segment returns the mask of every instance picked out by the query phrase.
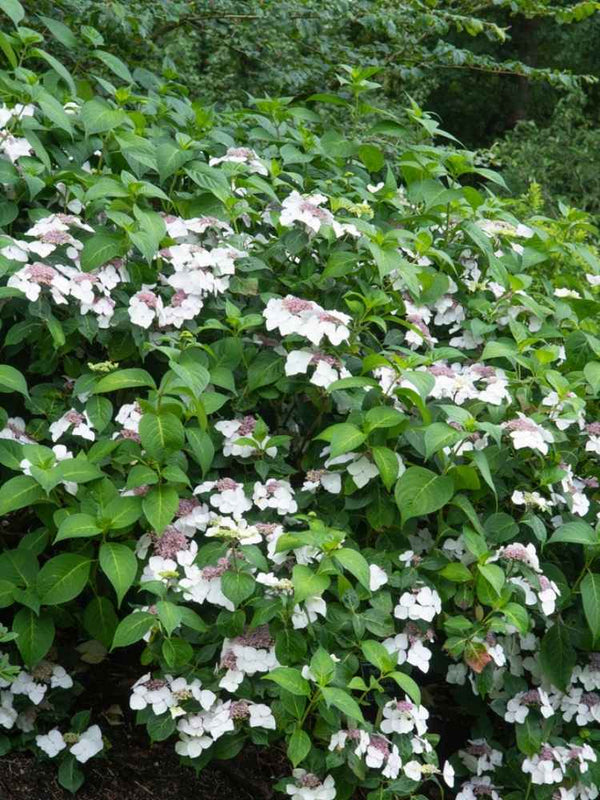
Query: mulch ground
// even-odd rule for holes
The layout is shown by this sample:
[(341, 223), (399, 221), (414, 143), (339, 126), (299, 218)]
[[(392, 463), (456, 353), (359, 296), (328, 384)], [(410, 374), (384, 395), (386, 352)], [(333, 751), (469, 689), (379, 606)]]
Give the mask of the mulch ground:
[[(277, 748), (257, 748), (248, 744), (239, 755), (228, 761), (213, 761), (197, 775), (192, 768), (181, 766), (174, 750), (175, 738), (163, 742), (151, 744), (144, 726), (136, 726), (128, 705), (131, 686), (139, 676), (140, 670), (137, 660), (127, 653), (116, 652), (110, 659), (92, 668), (79, 663), (76, 678), (85, 688), (81, 698), (81, 707), (91, 709), (93, 719), (100, 722), (104, 734), (111, 744), (104, 758), (95, 758), (83, 767), (87, 779), (75, 796), (76, 800), (218, 800), (274, 800), (273, 784), (291, 770), (284, 754)], [(0, 758), (0, 800), (73, 800), (74, 796), (60, 786), (56, 777), (56, 770), (48, 761), (39, 762), (31, 752), (14, 752)], [(118, 706), (122, 711), (118, 725), (105, 724), (111, 707)]]
[[(269, 800), (274, 797), (272, 786), (282, 774), (283, 761), (276, 752), (249, 748), (231, 761), (213, 762), (197, 776), (192, 769), (180, 766), (171, 741), (150, 746), (144, 730), (139, 731), (123, 727), (111, 731), (112, 746), (106, 759), (94, 759), (85, 767), (86, 781), (76, 796), (77, 800), (218, 800)], [(46, 763), (37, 762), (34, 756), (28, 753), (12, 753), (0, 759), (0, 800), (66, 800), (74, 797), (57, 783), (55, 771)]]

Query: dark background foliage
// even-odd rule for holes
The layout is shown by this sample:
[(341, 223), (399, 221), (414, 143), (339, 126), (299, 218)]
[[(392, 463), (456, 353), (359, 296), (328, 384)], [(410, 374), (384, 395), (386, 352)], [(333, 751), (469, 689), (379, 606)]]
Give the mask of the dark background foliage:
[[(90, 40), (101, 34), (105, 47), (129, 63), (170, 74), (207, 104), (246, 105), (249, 97), (293, 95), (302, 98), (334, 89), (340, 63), (381, 69), (376, 78), (384, 87), (384, 102), (395, 112), (405, 105), (407, 94), (440, 116), (444, 127), (468, 147), (485, 151), (482, 156), (503, 169), (512, 190), (523, 192), (532, 180), (540, 183), (545, 203), (551, 208), (558, 198), (595, 213), (600, 209), (597, 189), (600, 154), (600, 136), (597, 132), (600, 92), (594, 81), (600, 72), (600, 20), (597, 3), (536, 0), (339, 0), (157, 0), (44, 0), (24, 4), (31, 14), (44, 14), (89, 32)], [(85, 52), (77, 65), (82, 74), (86, 67)]]

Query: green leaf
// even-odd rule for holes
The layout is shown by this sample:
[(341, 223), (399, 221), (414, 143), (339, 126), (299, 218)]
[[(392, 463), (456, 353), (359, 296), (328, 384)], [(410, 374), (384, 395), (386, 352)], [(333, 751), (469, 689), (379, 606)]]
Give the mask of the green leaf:
[(590, 361), (585, 366), (583, 370), (586, 379), (596, 395), (600, 390), (600, 363), (596, 361)]
[(129, 368), (110, 373), (99, 380), (93, 391), (97, 394), (131, 388), (136, 388), (147, 387), (155, 389), (156, 385), (153, 378), (147, 371), (137, 368)]
[(93, 55), (102, 61), (112, 72), (123, 80), (128, 83), (134, 83), (133, 77), (129, 69), (124, 62), (112, 54), (108, 52), (100, 50), (94, 50)]
[(164, 639), (161, 648), (162, 655), (166, 662), (167, 666), (171, 669), (179, 669), (184, 667), (192, 661), (194, 654), (193, 648), (186, 640), (178, 638)]
[(159, 249), (160, 243), (166, 232), (165, 223), (161, 216), (155, 212), (143, 211), (135, 205), (134, 210), (135, 216), (139, 223), (140, 229), (137, 231), (129, 232), (129, 237), (131, 241), (140, 251), (148, 263), (151, 263)]
[(523, 723), (515, 725), (516, 739), (519, 750), (525, 755), (529, 757), (539, 753), (543, 740), (543, 734), (541, 726), (536, 716), (529, 713)]
[(229, 570), (222, 575), (221, 584), (223, 593), (236, 607), (253, 594), (255, 587), (255, 579), (248, 573), (239, 571), (235, 572)]
[(77, 37), (73, 33), (66, 25), (59, 21), (45, 16), (40, 16), (40, 18), (45, 26), (46, 26), (53, 36), (58, 41), (67, 49), (72, 49), (77, 47), (78, 43)]
[(22, 586), (29, 587), (35, 583), (39, 570), (38, 562), (34, 553), (25, 547), (13, 550), (7, 550), (0, 554), (0, 578), (9, 581), (17, 586)]
[[(188, 364), (182, 364), (172, 360), (169, 363), (170, 368), (176, 375), (180, 379), (179, 384), (175, 379), (175, 385), (180, 385), (192, 391), (194, 397), (198, 399), (210, 381), (210, 373), (206, 368), (199, 364), (190, 363)], [(172, 385), (168, 388), (172, 389)], [(168, 393), (176, 393), (172, 391)]]
[(361, 647), (364, 657), (372, 664), (383, 673), (387, 673), (393, 670), (397, 662), (397, 658), (391, 655), (384, 646), (380, 642), (373, 640), (365, 640), (361, 642)]
[(473, 576), (469, 569), (461, 562), (454, 562), (448, 564), (440, 571), (440, 575), (447, 580), (458, 583), (472, 581)]
[[(40, 58), (52, 67), (56, 74), (60, 76), (67, 85), (72, 94), (77, 95), (77, 88), (69, 70), (58, 60), (44, 50), (40, 50), (37, 46), (31, 49), (31, 55)], [(71, 122), (64, 109), (63, 112), (67, 118), (69, 128), (64, 128), (71, 133)]]
[(0, 365), (0, 393), (8, 393), (17, 392), (28, 398), (29, 394), (26, 382), (21, 372), (9, 365)]
[(364, 722), (364, 719), (360, 707), (354, 698), (348, 693), (342, 689), (330, 687), (322, 687), (321, 691), (328, 707), (333, 706), (335, 707), (348, 717), (357, 721)]
[(343, 548), (335, 550), (333, 554), (336, 560), (347, 570), (368, 590), (370, 590), (370, 574), (369, 565), (366, 559), (358, 551), (348, 548)]
[(496, 594), (500, 595), (505, 582), (505, 575), (502, 569), (496, 564), (482, 564), (478, 565), (478, 570), (480, 573), (493, 589)]
[(430, 425), (426, 428), (424, 437), (425, 445), (425, 455), (427, 459), (439, 451), (456, 443), (463, 437), (460, 432), (443, 422), (438, 422)]
[(128, 646), (141, 640), (156, 623), (156, 617), (148, 612), (138, 611), (127, 616), (121, 621), (116, 629), (111, 649)]
[(151, 457), (163, 462), (166, 456), (174, 451), (182, 449), (185, 438), (183, 425), (175, 415), (169, 412), (157, 413), (150, 412), (143, 415), (139, 424), (139, 430), (142, 446)]
[(102, 266), (113, 259), (124, 255), (126, 248), (126, 240), (122, 234), (102, 231), (91, 236), (85, 243), (81, 253), (81, 267), (84, 272), (90, 272)]
[(170, 737), (176, 730), (177, 723), (169, 711), (158, 716), (151, 715), (146, 724), (148, 733), (152, 742), (157, 742), (164, 741)]
[(399, 479), (395, 488), (395, 498), (402, 516), (403, 523), (414, 517), (424, 516), (441, 508), (449, 502), (454, 492), (454, 484), (450, 477), (441, 476), (427, 469), (420, 467), (410, 467)]
[(174, 487), (162, 484), (162, 485), (152, 487), (142, 500), (142, 505), (143, 511), (152, 529), (158, 533), (161, 533), (173, 519), (178, 508), (179, 498), (177, 490)]
[(0, 609), (8, 607), (14, 602), (14, 592), (16, 588), (14, 584), (9, 581), (0, 578)]
[(294, 565), (292, 572), (292, 580), (295, 592), (294, 597), (296, 603), (300, 603), (310, 597), (320, 597), (330, 585), (330, 579), (327, 575), (321, 574), (315, 574), (307, 565)]
[(560, 526), (549, 540), (547, 544), (564, 543), (573, 543), (587, 545), (597, 545), (599, 542), (598, 536), (594, 530), (588, 523), (581, 521), (573, 521)]
[(581, 594), (585, 616), (595, 641), (600, 637), (600, 575), (596, 574), (588, 573), (581, 582)]
[(142, 513), (142, 498), (134, 496), (127, 496), (125, 497), (117, 497), (108, 504), (103, 512), (103, 524), (107, 530), (118, 530), (129, 526), (136, 522), (140, 517)]
[(85, 629), (92, 637), (100, 642), (107, 648), (110, 647), (119, 621), (112, 602), (106, 597), (97, 596), (92, 599), (85, 608), (83, 616), (83, 624)]
[(112, 419), (113, 413), (113, 407), (111, 402), (106, 398), (94, 395), (90, 397), (86, 404), (86, 411), (93, 426), (99, 433), (105, 429)]
[[(80, 116), (87, 134), (90, 135), (114, 130), (127, 120), (127, 114), (122, 110), (114, 108), (105, 101), (98, 98), (94, 98), (86, 102), (81, 109)], [(83, 267), (84, 271), (88, 271), (88, 267)]]
[(38, 616), (30, 608), (22, 608), (13, 618), (13, 632), (19, 634), (16, 643), (23, 660), (28, 667), (33, 666), (45, 656), (53, 643), (55, 630), (52, 618), (48, 613), (43, 612)]
[(295, 768), (304, 760), (311, 750), (311, 740), (307, 733), (301, 729), (297, 728), (292, 734), (288, 742), (287, 755), (293, 766)]
[(20, 463), (23, 459), (23, 454), (22, 445), (15, 441), (10, 440), (0, 440), (0, 463), (13, 471), (21, 471)]
[(58, 771), (58, 781), (61, 786), (74, 795), (82, 785), (85, 779), (85, 775), (79, 767), (75, 758), (72, 754), (68, 753), (61, 762)]
[(66, 517), (60, 525), (55, 539), (54, 544), (65, 539), (80, 538), (85, 538), (93, 536), (100, 533), (101, 529), (97, 524), (95, 519), (91, 515), (82, 513), (77, 513)]
[(525, 608), (517, 603), (509, 602), (502, 609), (502, 611), (511, 624), (515, 626), (521, 634), (525, 634), (529, 631), (529, 617)]
[(303, 696), (311, 696), (311, 691), (310, 684), (301, 674), (299, 670), (289, 667), (278, 667), (262, 677), (276, 683), (284, 689), (294, 695)]
[(220, 171), (201, 162), (195, 161), (184, 170), (194, 182), (201, 188), (212, 194), (224, 204), (232, 196), (232, 191), (227, 179)]
[(50, 473), (59, 481), (67, 481), (82, 484), (102, 477), (102, 473), (96, 465), (89, 462), (83, 453), (82, 453), (75, 458), (65, 459), (57, 464)]
[(120, 606), (125, 595), (134, 582), (137, 572), (138, 561), (135, 555), (130, 548), (124, 544), (114, 543), (103, 543), (100, 548), (99, 555), (100, 567), (110, 581), (114, 588), (117, 596), (118, 606)]
[(374, 461), (379, 471), (380, 476), (386, 489), (390, 491), (398, 476), (399, 466), (398, 459), (395, 452), (386, 447), (380, 446), (372, 447), (372, 453)]
[(18, 26), (25, 16), (24, 8), (18, 0), (0, 0), (0, 8), (11, 20), (15, 26)]
[(371, 409), (366, 413), (365, 418), (364, 429), (368, 432), (378, 429), (395, 427), (406, 420), (406, 415), (399, 411), (389, 406), (380, 406)]
[(248, 370), (247, 379), (248, 391), (255, 391), (259, 388), (273, 384), (283, 375), (284, 371), (283, 361), (280, 356), (268, 351), (263, 351), (254, 359)]
[(320, 439), (330, 442), (331, 448), (330, 458), (334, 458), (345, 453), (353, 450), (365, 441), (366, 435), (358, 428), (354, 425), (349, 423), (341, 423), (329, 427), (315, 438)]
[(160, 601), (156, 603), (156, 607), (159, 619), (166, 631), (169, 637), (173, 632), (182, 623), (182, 615), (181, 610), (176, 604), (166, 601)]
[(203, 476), (208, 472), (213, 461), (215, 451), (214, 446), (210, 437), (207, 433), (197, 428), (186, 428), (185, 435), (194, 458), (201, 467)]
[(0, 516), (24, 507), (33, 505), (45, 499), (46, 497), (45, 493), (33, 477), (23, 475), (12, 478), (5, 482), (0, 489)]
[(64, 111), (63, 107), (53, 96), (48, 93), (44, 93), (39, 96), (37, 101), (44, 115), (52, 122), (54, 126), (63, 130), (71, 136), (73, 133), (71, 119), (68, 114)]
[(560, 690), (566, 692), (568, 687), (572, 671), (576, 661), (576, 653), (570, 642), (566, 625), (558, 621), (547, 631), (542, 640), (539, 657), (542, 671), (547, 679)]
[(492, 476), (487, 457), (484, 451), (473, 450), (471, 454), (472, 459), (478, 468), (481, 475), (486, 483), (491, 489), (496, 496), (497, 492)]
[(331, 656), (323, 647), (319, 646), (310, 661), (309, 667), (314, 679), (320, 687), (329, 684), (334, 677), (336, 668), (335, 663)]
[(366, 168), (371, 172), (377, 172), (383, 168), (385, 164), (385, 158), (383, 153), (379, 147), (371, 144), (363, 144), (358, 149), (358, 156)]
[(400, 671), (394, 671), (386, 677), (392, 678), (396, 683), (416, 704), (421, 705), (421, 693), (419, 687), (411, 677)]
[(156, 154), (158, 170), (161, 182), (164, 182), (169, 177), (176, 172), (188, 161), (194, 156), (190, 151), (182, 150), (176, 145), (171, 142), (164, 142), (159, 144), (156, 150)]
[(87, 583), (91, 565), (90, 559), (76, 554), (66, 553), (54, 557), (44, 564), (37, 577), (37, 589), (43, 605), (57, 605), (65, 603), (77, 597), (84, 589)]
[(206, 633), (209, 629), (209, 627), (196, 612), (186, 606), (179, 606), (179, 613), (181, 617), (181, 623), (191, 629), (201, 633)]

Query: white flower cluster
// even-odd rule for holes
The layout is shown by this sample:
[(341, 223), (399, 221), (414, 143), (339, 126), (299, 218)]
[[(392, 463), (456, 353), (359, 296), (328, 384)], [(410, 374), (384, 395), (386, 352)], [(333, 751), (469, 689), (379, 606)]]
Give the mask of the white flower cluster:
[[(47, 693), (55, 689), (71, 689), (73, 685), (73, 680), (63, 667), (59, 665), (42, 659), (31, 673), (22, 668), (13, 680), (9, 681), (0, 677), (0, 725), (6, 729), (12, 729), (14, 725), (20, 730), (26, 732), (33, 730), (37, 712), (46, 697)], [(35, 708), (27, 708), (20, 712), (14, 707), (14, 697), (26, 697)]]
[(104, 745), (101, 730), (98, 725), (94, 725), (81, 733), (72, 733), (62, 734), (56, 727), (43, 735), (37, 735), (35, 739), (37, 746), (51, 758), (55, 757), (63, 750), (68, 747), (70, 753), (81, 763), (85, 763), (104, 749)]
[(352, 319), (349, 315), (336, 311), (327, 311), (315, 302), (299, 298), (288, 294), (285, 298), (270, 298), (263, 313), (268, 331), (278, 330), (282, 336), (298, 335), (308, 339), (313, 345), (318, 346), (325, 337), (333, 346), (338, 345), (349, 338), (350, 334), (349, 325)]

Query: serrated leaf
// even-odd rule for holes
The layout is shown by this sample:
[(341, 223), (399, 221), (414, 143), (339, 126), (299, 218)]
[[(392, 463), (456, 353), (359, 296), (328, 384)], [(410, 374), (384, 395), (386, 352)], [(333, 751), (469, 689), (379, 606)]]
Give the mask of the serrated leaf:
[(354, 425), (349, 423), (341, 423), (336, 425), (331, 426), (316, 437), (318, 439), (323, 439), (330, 443), (331, 450), (330, 457), (334, 458), (347, 452), (349, 452), (360, 446), (366, 440), (366, 435), (358, 428)]
[(8, 393), (17, 392), (28, 398), (29, 394), (26, 381), (21, 372), (9, 365), (0, 365), (0, 393)]
[(85, 608), (83, 616), (83, 624), (86, 631), (94, 638), (107, 648), (109, 648), (113, 640), (114, 634), (118, 624), (118, 618), (112, 603), (108, 598), (99, 596), (93, 598)]
[(99, 561), (101, 569), (108, 578), (113, 586), (117, 596), (118, 606), (120, 606), (125, 595), (134, 582), (137, 572), (138, 561), (135, 555), (130, 548), (123, 544), (115, 543), (103, 543), (100, 548), (99, 555)]
[(310, 696), (311, 692), (310, 684), (301, 674), (299, 670), (289, 667), (278, 667), (262, 677), (263, 679), (275, 682), (285, 690), (294, 695), (301, 696)]
[(360, 707), (355, 699), (348, 693), (342, 689), (331, 687), (322, 687), (321, 691), (328, 707), (333, 705), (335, 707), (348, 717), (360, 722), (364, 722), (364, 720)]
[(102, 266), (108, 262), (125, 254), (126, 246), (126, 242), (123, 235), (117, 233), (101, 231), (90, 237), (85, 243), (81, 253), (81, 269), (86, 272), (92, 271)]
[(95, 394), (122, 390), (123, 389), (148, 387), (154, 389), (156, 386), (153, 378), (147, 371), (137, 368), (131, 368), (116, 371), (109, 374), (100, 379), (93, 390)]
[(391, 673), (388, 677), (392, 678), (396, 683), (416, 704), (420, 705), (421, 701), (421, 693), (419, 687), (411, 677), (402, 672), (396, 671)]
[(586, 545), (595, 545), (599, 543), (599, 539), (598, 535), (588, 523), (581, 521), (573, 521), (565, 524), (559, 527), (551, 537), (547, 544), (564, 543), (570, 543)]
[(249, 573), (243, 572), (234, 572), (229, 570), (223, 574), (221, 581), (221, 586), (223, 593), (236, 607), (253, 594), (255, 587), (255, 580)]
[(330, 578), (326, 574), (315, 574), (309, 566), (296, 564), (293, 568), (292, 575), (292, 580), (294, 587), (294, 598), (296, 603), (301, 603), (309, 597), (320, 597), (330, 585)]
[(30, 667), (39, 662), (47, 653), (53, 643), (55, 630), (52, 618), (48, 613), (42, 612), (39, 616), (32, 610), (28, 608), (23, 608), (14, 616), (12, 629), (18, 636), (16, 643), (25, 664)]
[(399, 466), (399, 462), (395, 452), (386, 447), (380, 446), (374, 446), (372, 450), (373, 459), (379, 471), (380, 476), (384, 485), (389, 492), (398, 476)]
[(370, 574), (369, 565), (366, 559), (358, 551), (348, 548), (342, 548), (333, 552), (333, 554), (336, 560), (347, 570), (368, 590), (370, 589)]
[(86, 102), (81, 109), (80, 116), (88, 135), (109, 131), (117, 128), (127, 120), (127, 115), (123, 110), (114, 108), (105, 101), (98, 98), (95, 98)]
[(410, 467), (399, 479), (395, 488), (395, 498), (404, 523), (412, 518), (423, 516), (438, 510), (447, 504), (453, 496), (454, 488), (452, 478), (445, 476), (441, 476), (427, 469), (420, 467)]
[(85, 456), (82, 454), (74, 458), (65, 459), (57, 464), (51, 471), (52, 476), (59, 481), (67, 481), (79, 484), (83, 484), (102, 477), (102, 473), (98, 466), (89, 462)]
[(68, 602), (78, 596), (85, 589), (91, 565), (90, 559), (76, 554), (66, 553), (54, 557), (44, 564), (37, 577), (37, 590), (44, 605), (58, 605)]
[(185, 436), (183, 425), (175, 415), (169, 412), (159, 414), (150, 412), (143, 415), (139, 424), (139, 433), (143, 447), (150, 456), (162, 462), (168, 454), (183, 447)]
[(182, 615), (180, 607), (173, 603), (166, 601), (160, 601), (156, 603), (157, 616), (164, 627), (169, 637), (173, 632), (182, 623)]
[(177, 510), (179, 501), (179, 496), (177, 491), (173, 486), (161, 485), (152, 487), (142, 500), (142, 505), (143, 511), (152, 529), (160, 534), (173, 519)]
[(156, 617), (148, 612), (138, 611), (127, 616), (120, 622), (115, 632), (111, 649), (128, 646), (141, 640), (156, 623)]
[(0, 516), (27, 506), (33, 505), (47, 498), (41, 486), (32, 477), (23, 475), (12, 478), (5, 482), (0, 489)]
[(576, 653), (570, 642), (567, 626), (558, 621), (546, 633), (541, 642), (539, 657), (543, 674), (552, 684), (562, 691), (566, 692), (568, 687), (572, 671), (576, 662)]
[(93, 55), (103, 62), (112, 72), (126, 82), (133, 83), (134, 81), (132, 74), (126, 64), (117, 57), (108, 52), (100, 50), (94, 50)]
[(67, 539), (78, 538), (88, 538), (100, 533), (101, 529), (97, 524), (95, 518), (88, 514), (81, 513), (77, 513), (66, 517), (59, 527), (54, 543)]
[(295, 729), (288, 742), (287, 755), (293, 766), (295, 768), (304, 760), (311, 750), (311, 742), (310, 738), (306, 732), (300, 729)]

